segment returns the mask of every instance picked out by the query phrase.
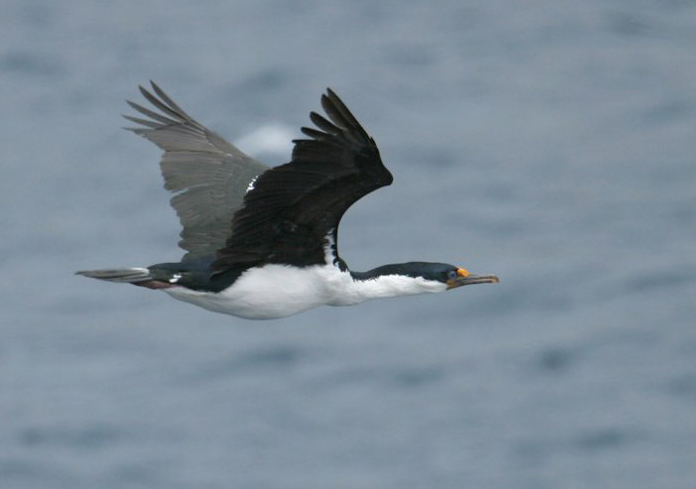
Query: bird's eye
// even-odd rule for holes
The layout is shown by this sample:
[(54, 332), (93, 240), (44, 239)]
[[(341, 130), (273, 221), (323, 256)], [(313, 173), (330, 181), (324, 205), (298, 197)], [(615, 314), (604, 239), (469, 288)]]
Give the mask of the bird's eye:
[(456, 270), (450, 270), (447, 274), (447, 278), (450, 279), (456, 279), (458, 275)]

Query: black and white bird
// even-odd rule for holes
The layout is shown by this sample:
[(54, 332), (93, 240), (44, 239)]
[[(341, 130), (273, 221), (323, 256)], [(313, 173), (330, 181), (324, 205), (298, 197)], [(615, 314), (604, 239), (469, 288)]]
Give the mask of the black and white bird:
[(152, 93), (141, 86), (139, 91), (159, 112), (129, 101), (128, 105), (148, 118), (124, 117), (140, 127), (127, 128), (165, 150), (160, 163), (166, 189), (174, 194), (170, 201), (183, 227), (179, 244), (186, 252), (181, 261), (144, 267), (80, 271), (78, 275), (161, 290), (175, 298), (213, 311), (251, 319), (266, 319), (286, 317), (321, 305), (343, 306), (357, 304), (371, 299), (441, 292), (465, 285), (499, 282), (494, 275), (474, 275), (462, 268), (442, 263), (414, 262), (385, 265), (366, 272), (353, 272), (338, 254), (337, 237), (340, 219), (350, 206), (368, 193), (392, 183), (392, 176), (382, 163), (376, 144), (334, 92), (329, 89), (320, 99), (328, 119), (314, 112), (309, 115), (316, 128), (303, 127), (302, 131), (309, 139), (295, 139), (291, 162), (272, 168), (251, 158), (221, 137), (194, 120), (152, 81)]

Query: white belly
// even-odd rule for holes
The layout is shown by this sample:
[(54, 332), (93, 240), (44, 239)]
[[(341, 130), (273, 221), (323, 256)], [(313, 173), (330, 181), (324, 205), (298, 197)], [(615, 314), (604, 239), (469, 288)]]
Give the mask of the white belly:
[(263, 267), (251, 269), (242, 274), (230, 287), (218, 293), (196, 291), (180, 287), (162, 289), (175, 298), (217, 312), (252, 319), (269, 319), (285, 317), (325, 304), (336, 303), (341, 291), (349, 288), (353, 280), (349, 273), (340, 271), (336, 266), (317, 266), (306, 268), (299, 268), (281, 265), (267, 265)]

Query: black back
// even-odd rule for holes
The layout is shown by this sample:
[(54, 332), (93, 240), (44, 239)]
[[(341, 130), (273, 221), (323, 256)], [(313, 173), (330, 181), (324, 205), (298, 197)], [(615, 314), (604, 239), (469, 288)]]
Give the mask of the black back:
[(232, 233), (225, 246), (217, 252), (217, 258), (212, 265), (213, 274), (217, 275), (270, 263), (291, 264), (297, 266), (324, 264), (326, 260), (325, 248), (328, 236), (332, 234), (336, 244), (337, 230), (341, 217), (352, 204), (367, 194), (392, 182), (393, 178), (382, 162), (376, 144), (332, 90), (328, 89), (320, 101), (330, 121), (314, 112), (310, 114), (311, 121), (321, 130), (303, 127), (301, 131), (312, 139), (296, 139), (291, 161), (262, 173), (254, 183), (254, 188), (246, 194), (243, 205), (236, 213), (232, 221)]

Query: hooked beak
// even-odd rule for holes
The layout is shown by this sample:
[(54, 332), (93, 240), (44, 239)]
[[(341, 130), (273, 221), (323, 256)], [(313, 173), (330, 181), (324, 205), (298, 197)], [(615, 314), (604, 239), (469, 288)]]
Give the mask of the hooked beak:
[(499, 281), (498, 277), (494, 275), (479, 275), (471, 274), (466, 270), (460, 267), (457, 271), (457, 277), (447, 281), (448, 289), (451, 289), (466, 285), (485, 283), (498, 283)]

